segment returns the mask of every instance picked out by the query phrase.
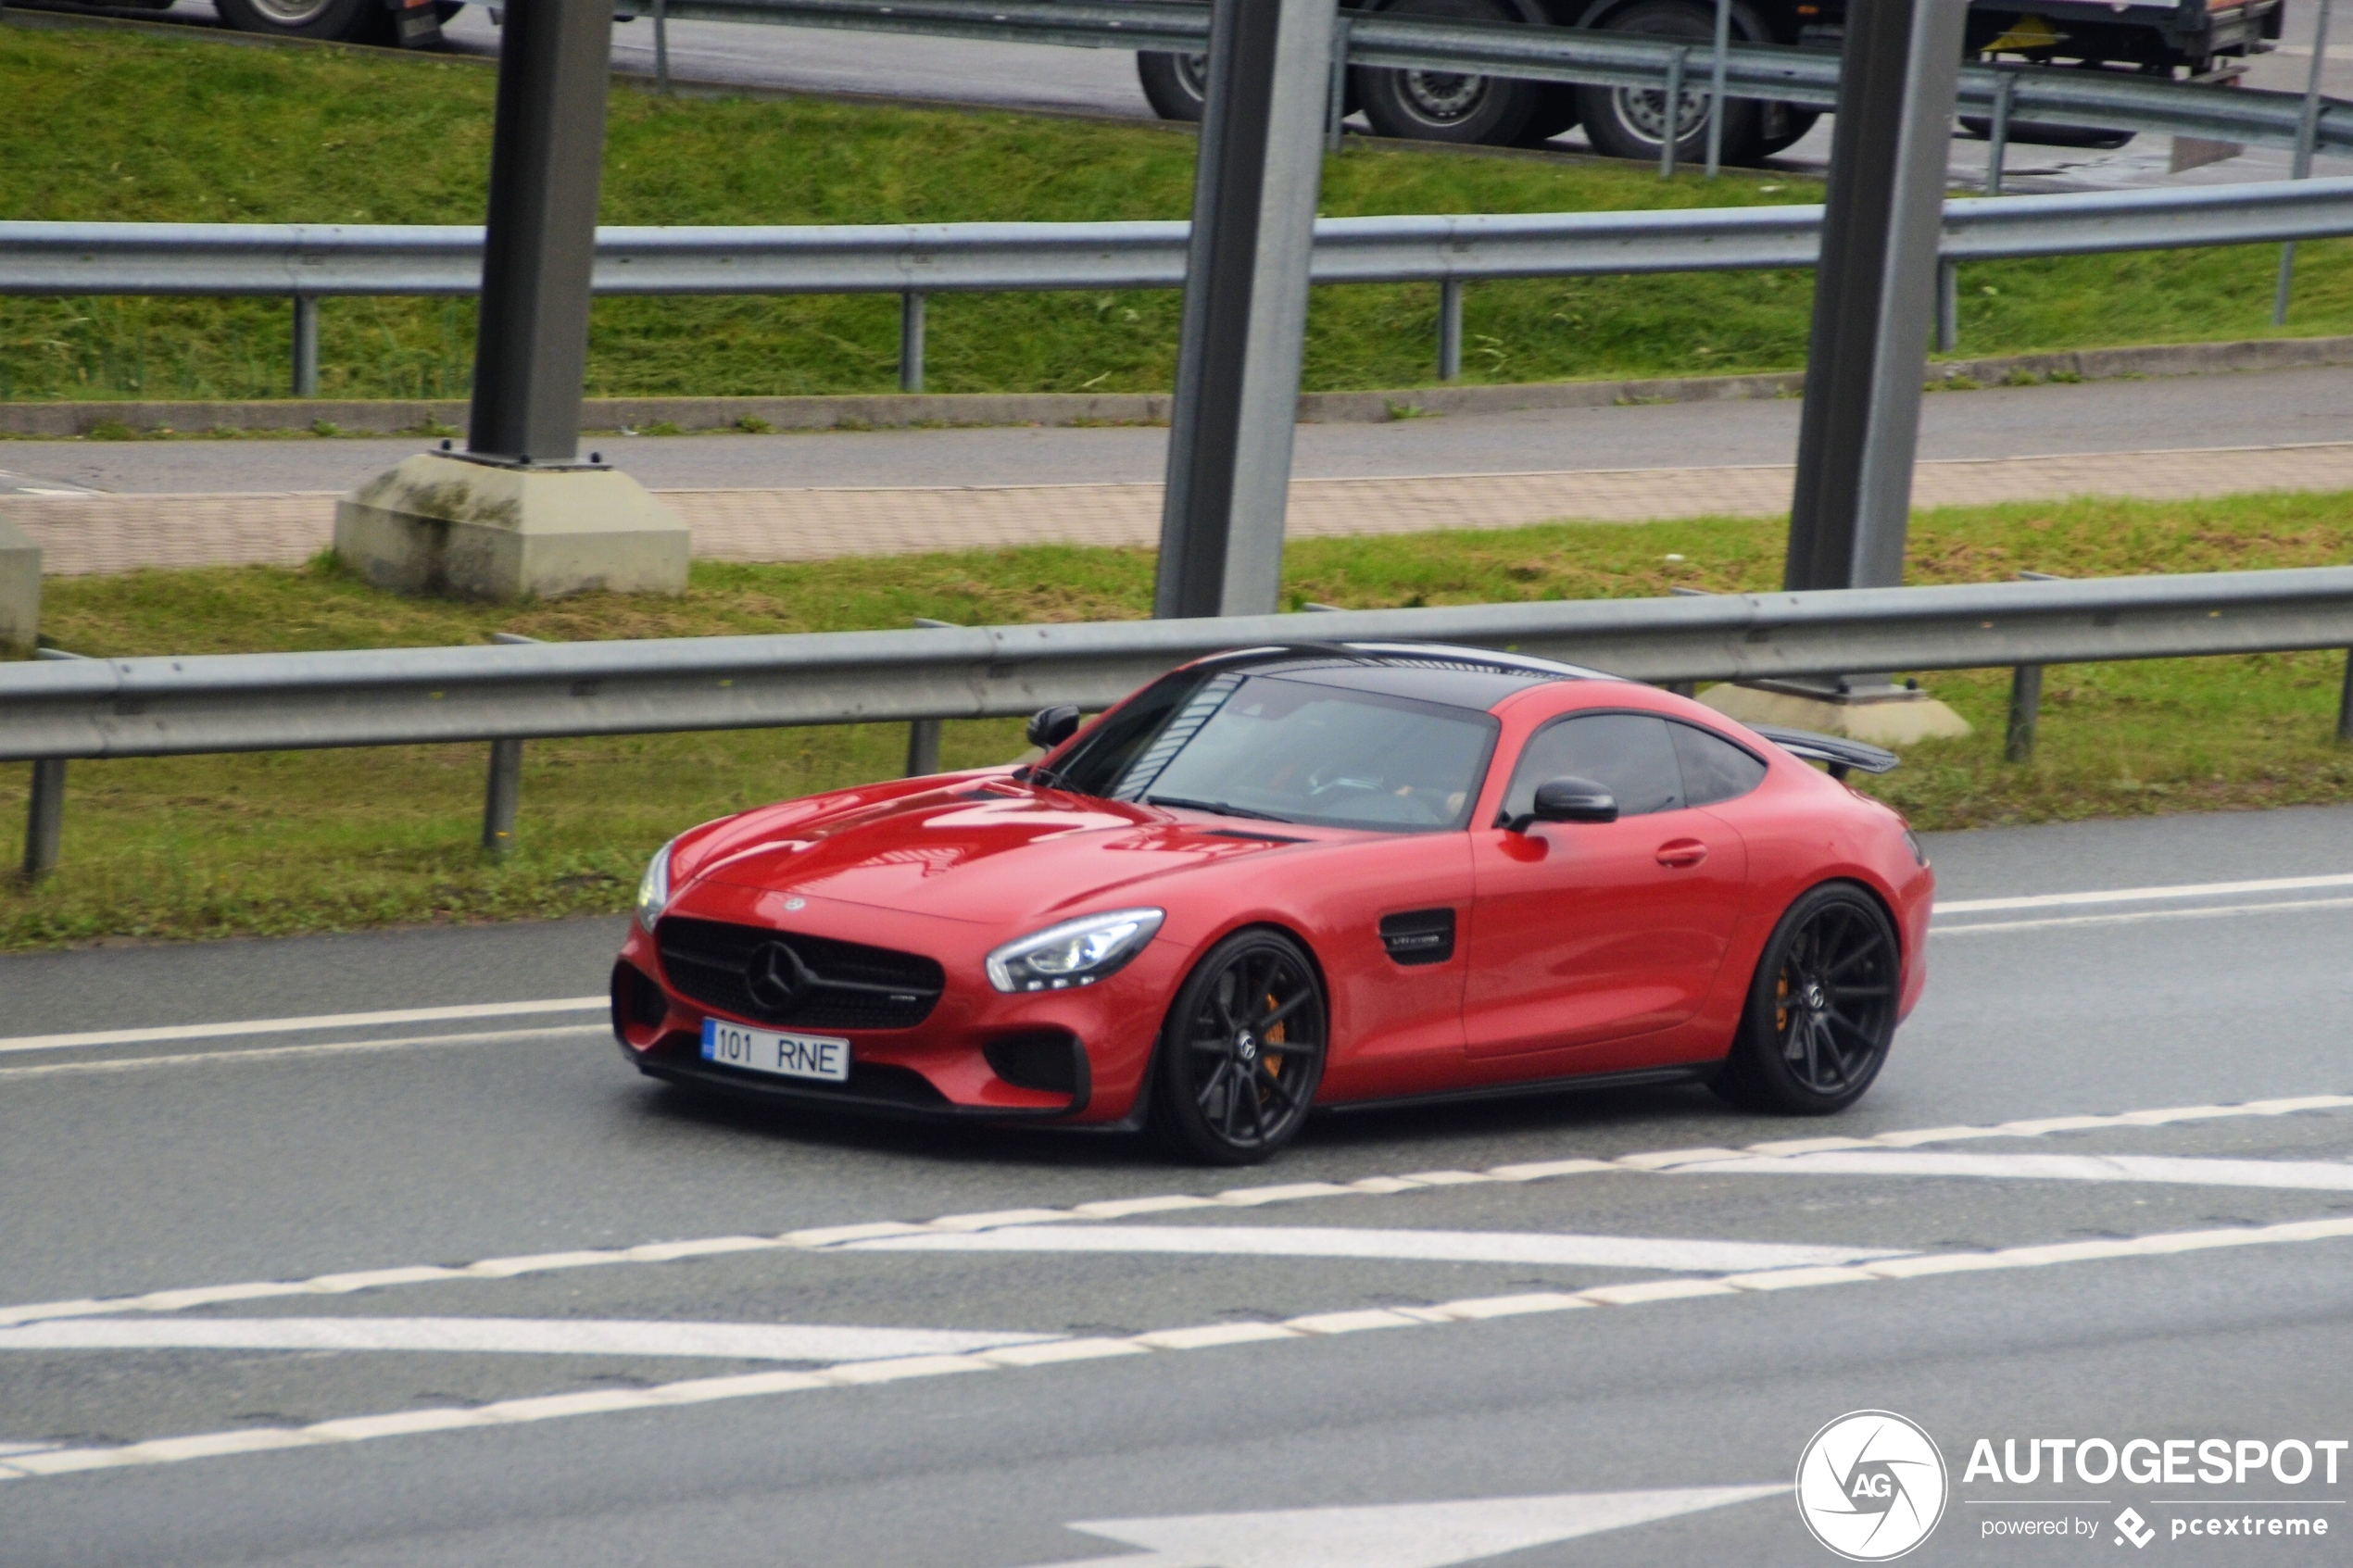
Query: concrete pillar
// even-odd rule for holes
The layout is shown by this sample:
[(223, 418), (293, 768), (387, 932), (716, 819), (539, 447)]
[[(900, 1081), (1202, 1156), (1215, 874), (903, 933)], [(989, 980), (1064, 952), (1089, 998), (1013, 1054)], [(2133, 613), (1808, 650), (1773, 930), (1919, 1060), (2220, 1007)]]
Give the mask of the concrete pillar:
[(0, 515), (0, 646), (24, 652), (35, 646), (39, 621), (42, 552), (37, 546), (4, 516)]

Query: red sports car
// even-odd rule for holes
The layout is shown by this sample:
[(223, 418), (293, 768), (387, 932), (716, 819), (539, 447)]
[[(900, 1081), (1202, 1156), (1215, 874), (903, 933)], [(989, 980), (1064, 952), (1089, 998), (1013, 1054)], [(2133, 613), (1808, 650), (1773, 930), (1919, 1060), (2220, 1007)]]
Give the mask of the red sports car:
[(1892, 767), (1888, 752), (1798, 732), (1755, 732), (1665, 690), (1544, 660), (1440, 646), (1288, 644), (1206, 658), (1159, 678), (1082, 728), (1076, 709), (1049, 709), (1030, 722), (1044, 757), (1026, 766), (885, 783), (754, 809), (687, 831), (654, 856), (612, 982), (613, 1022), (627, 1058), (650, 1075), (849, 1110), (1157, 1131), (1182, 1153), (1223, 1164), (1264, 1160), (1294, 1136), (1311, 1109), (1603, 1085), (1703, 1080), (1737, 1103), (1791, 1113), (1833, 1112), (1865, 1092), (1921, 988), (1933, 880), (1919, 843), (1894, 811), (1840, 783), (1847, 769)]

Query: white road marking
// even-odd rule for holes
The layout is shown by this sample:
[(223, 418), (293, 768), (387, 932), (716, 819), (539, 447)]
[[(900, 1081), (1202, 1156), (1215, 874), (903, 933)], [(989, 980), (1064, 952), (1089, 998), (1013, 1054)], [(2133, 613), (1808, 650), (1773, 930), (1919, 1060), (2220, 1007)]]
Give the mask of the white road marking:
[(390, 1351), (702, 1358), (834, 1363), (921, 1355), (955, 1354), (1064, 1337), (1050, 1335), (875, 1327), (686, 1322), (445, 1317), (64, 1319), (0, 1330), (0, 1350), (251, 1349), (301, 1351)]
[(1073, 1523), (1067, 1528), (1151, 1551), (1055, 1565), (1059, 1568), (1449, 1568), (1540, 1546), (1770, 1497), (1787, 1496), (1787, 1483), (1756, 1486), (1471, 1499), (1364, 1507), (1337, 1507)]
[(1954, 936), (1996, 932), (2009, 932), (2084, 926), (2131, 924), (2165, 921), (2206, 919), (2243, 915), (2353, 908), (2353, 897), (2273, 901), (2265, 903), (2151, 909), (2097, 915), (2050, 917), (2007, 922), (1975, 922), (1955, 925), (1932, 925), (1930, 931), (1932, 936)]
[(1713, 1273), (1853, 1262), (1903, 1255), (1896, 1249), (1566, 1234), (1297, 1226), (1014, 1226), (970, 1232), (933, 1232), (849, 1243), (845, 1251), (1137, 1253), (1260, 1257), (1334, 1258), (1616, 1268)]
[(0, 1325), (61, 1318), (182, 1311), (191, 1307), (306, 1295), (337, 1295), (416, 1284), (493, 1278), (622, 1263), (657, 1263), (736, 1252), (829, 1248), (879, 1236), (970, 1231), (1001, 1220), (1032, 1224), (1039, 1214), (1063, 1214), (1075, 1221), (1100, 1221), (1147, 1213), (1246, 1207), (1324, 1198), (1390, 1196), (1473, 1182), (1527, 1183), (1595, 1173), (1671, 1170), (1756, 1156), (1787, 1156), (1828, 1150), (1912, 1148), (1933, 1143), (2039, 1137), (2054, 1134), (2353, 1109), (2353, 1095), (2315, 1095), (2225, 1105), (2199, 1105), (1885, 1132), (1865, 1138), (1831, 1136), (1765, 1142), (1739, 1150), (1705, 1148), (1644, 1152), (1609, 1160), (1573, 1158), (1495, 1167), (1484, 1173), (1428, 1172), (1421, 1177), (1375, 1176), (1346, 1184), (1300, 1183), (1236, 1189), (1214, 1195), (1163, 1195), (1080, 1203), (1063, 1210), (1024, 1210), (939, 1217), (924, 1223), (888, 1221), (802, 1229), (774, 1236), (734, 1235), (513, 1258), (493, 1258), (460, 1266), (409, 1265), (277, 1281), (256, 1281), (157, 1291), (134, 1296), (0, 1306)]
[(250, 1427), (106, 1448), (67, 1448), (0, 1458), (0, 1480), (133, 1467), (423, 1434), (534, 1423), (598, 1413), (668, 1409), (699, 1403), (1013, 1368), (1027, 1368), (1136, 1353), (1191, 1353), (1243, 1343), (1299, 1342), (1378, 1326), (1404, 1328), (1676, 1300), (1918, 1278), (1947, 1273), (2005, 1272), (2106, 1260), (2166, 1257), (2205, 1251), (2353, 1237), (2353, 1217), (1971, 1252), (1923, 1254), (1843, 1267), (1784, 1271), (1460, 1300), (1431, 1307), (1382, 1310), (1395, 1323), (1370, 1323), (1365, 1311), (1312, 1315), (1281, 1323), (1214, 1324), (1137, 1336), (849, 1363), (815, 1372), (784, 1371), (692, 1380), (642, 1388), (606, 1388), (515, 1399), (471, 1408), (428, 1408), (290, 1427)]
[(1681, 1171), (1705, 1173), (1953, 1177), (2181, 1185), (2298, 1190), (2353, 1191), (2353, 1163), (2119, 1155), (1998, 1154), (1857, 1150), (1818, 1152), (1779, 1157), (1752, 1157), (1678, 1167)]
[(271, 1034), (522, 1016), (609, 1010), (609, 997), (587, 997), (164, 1026), (77, 1034), (0, 1037), (0, 1053), (88, 1047)]
[(239, 1064), (424, 1047), (484, 1044), (567, 1036), (610, 1035), (608, 1023), (584, 1025), (559, 1025), (503, 1031), (458, 1033), (218, 1051), (192, 1052), (99, 1060), (79, 1060), (17, 1068), (0, 1068), (0, 1080), (70, 1074), (107, 1074), (208, 1064)]
[(1987, 912), (2253, 894), (2353, 886), (2353, 872), (2322, 875), (2190, 884), (2173, 884), (2121, 889), (1964, 900), (1937, 900), (1933, 911), (1937, 915)]

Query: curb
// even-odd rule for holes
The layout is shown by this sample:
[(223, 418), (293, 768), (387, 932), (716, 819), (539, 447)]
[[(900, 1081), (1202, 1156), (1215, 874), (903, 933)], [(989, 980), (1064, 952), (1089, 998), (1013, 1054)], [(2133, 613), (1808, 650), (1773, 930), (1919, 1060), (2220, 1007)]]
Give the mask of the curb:
[[(964, 426), (1165, 424), (1172, 395), (1154, 394), (885, 394), (836, 395), (591, 398), (583, 403), (583, 423), (591, 430), (644, 429), (668, 423), (682, 432), (731, 430), (750, 420), (785, 432)], [(470, 408), (465, 400), (285, 400), (0, 403), (0, 433), (22, 437), (78, 438), (108, 422), (139, 431), (304, 432), (322, 422), (346, 434), (427, 434), (464, 426)], [(1748, 375), (1509, 384), (1444, 385), (1380, 391), (1309, 393), (1299, 399), (1299, 419), (1307, 423), (1385, 422), (1402, 417), (1797, 396), (1804, 391), (1804, 371)], [(1930, 386), (2195, 375), (2353, 365), (2353, 335), (2079, 350), (1932, 363)]]

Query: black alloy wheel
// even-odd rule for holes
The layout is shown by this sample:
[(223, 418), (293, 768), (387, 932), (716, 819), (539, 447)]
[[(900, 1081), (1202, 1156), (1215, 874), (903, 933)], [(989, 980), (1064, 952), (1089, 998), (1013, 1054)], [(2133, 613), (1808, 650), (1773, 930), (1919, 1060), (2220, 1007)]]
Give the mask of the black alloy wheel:
[(1214, 946), (1183, 984), (1164, 1027), (1151, 1115), (1158, 1133), (1176, 1151), (1208, 1164), (1239, 1165), (1262, 1161), (1289, 1143), (1303, 1123), (1320, 1081), (1327, 1043), (1327, 1014), (1322, 985), (1300, 944), (1279, 932), (1259, 929), (1238, 933)]
[(1741, 1031), (1714, 1087), (1727, 1099), (1751, 1109), (1798, 1114), (1823, 1114), (1844, 1109), (1864, 1094), (1884, 1063), (1896, 1026), (1900, 966), (1897, 939), (1886, 913), (1873, 897), (1854, 884), (1833, 883), (1816, 887), (1799, 898), (1781, 918), (1765, 949), (1752, 984)]

